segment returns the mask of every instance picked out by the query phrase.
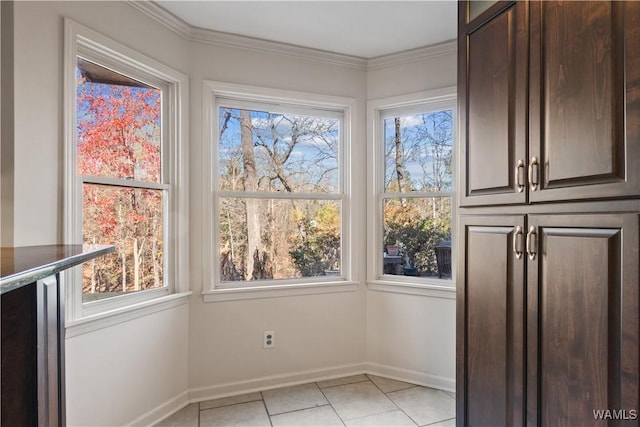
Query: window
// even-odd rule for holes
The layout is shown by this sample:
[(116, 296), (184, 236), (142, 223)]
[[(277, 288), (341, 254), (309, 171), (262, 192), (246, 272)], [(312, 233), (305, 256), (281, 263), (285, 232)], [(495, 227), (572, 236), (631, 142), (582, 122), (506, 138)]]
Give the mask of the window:
[(213, 92), (209, 126), (212, 144), (212, 193), (213, 198), (212, 221), (212, 281), (214, 289), (301, 284), (344, 281), (349, 275), (348, 254), (348, 234), (345, 230), (348, 216), (348, 194), (346, 182), (346, 162), (348, 134), (346, 121), (350, 109), (342, 104), (318, 102), (318, 96), (286, 92), (287, 97), (282, 97), (282, 92), (209, 82), (207, 88)]
[(185, 179), (176, 157), (181, 154), (181, 139), (179, 103), (186, 77), (71, 22), (67, 22), (68, 37), (75, 41), (73, 48), (67, 51), (68, 120), (67, 151), (67, 241), (75, 243), (115, 245), (115, 253), (84, 264), (71, 279), (76, 317), (172, 293), (179, 287), (176, 283), (185, 272), (179, 262), (181, 249), (174, 238), (186, 225), (176, 214), (186, 209), (186, 201), (179, 198), (179, 189)]
[(373, 117), (375, 141), (374, 167), (375, 213), (371, 230), (375, 240), (374, 249), (369, 254), (374, 261), (372, 276), (378, 279), (419, 283), (446, 284), (452, 280), (454, 271), (452, 264), (453, 210), (455, 204), (454, 183), (455, 97), (441, 95), (417, 100), (397, 102), (387, 106), (385, 101), (373, 102), (370, 107)]

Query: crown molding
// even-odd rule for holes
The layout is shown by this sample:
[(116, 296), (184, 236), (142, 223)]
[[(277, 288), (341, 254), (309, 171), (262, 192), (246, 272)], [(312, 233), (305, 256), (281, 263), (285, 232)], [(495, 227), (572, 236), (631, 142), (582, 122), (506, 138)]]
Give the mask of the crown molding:
[(228, 47), (241, 48), (259, 52), (298, 57), (300, 58), (365, 70), (367, 66), (367, 60), (363, 58), (305, 47), (289, 44), (216, 31), (205, 29), (192, 27), (190, 40), (192, 41), (211, 44)]
[(381, 56), (369, 59), (290, 44), (217, 31), (200, 28), (191, 26), (153, 1), (147, 0), (125, 0), (132, 6), (189, 41), (204, 43), (220, 46), (246, 49), (258, 52), (296, 57), (326, 63), (369, 71), (413, 62), (429, 58), (456, 52), (457, 45), (455, 40), (445, 42), (429, 46)]
[(146, 0), (126, 0), (130, 5), (147, 15), (184, 38), (189, 39), (191, 33), (192, 27), (187, 23), (152, 1)]
[(381, 56), (367, 60), (367, 70), (373, 70), (410, 63), (430, 58), (457, 52), (457, 44), (456, 40), (451, 40), (437, 44)]

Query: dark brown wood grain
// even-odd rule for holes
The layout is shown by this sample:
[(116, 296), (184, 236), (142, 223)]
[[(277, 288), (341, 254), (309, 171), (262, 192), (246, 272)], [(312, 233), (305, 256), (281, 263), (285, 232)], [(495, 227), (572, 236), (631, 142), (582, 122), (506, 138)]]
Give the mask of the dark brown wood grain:
[[(528, 307), (527, 332), (528, 382), (528, 426), (585, 425), (597, 424), (592, 411), (600, 409), (636, 409), (638, 396), (638, 259), (638, 214), (623, 215), (531, 215), (528, 223), (536, 227), (539, 251), (536, 259), (528, 261), (527, 269)], [(611, 425), (608, 421), (598, 425)]]
[[(457, 426), (464, 426), (579, 426), (640, 426), (637, 416), (640, 404), (640, 2), (534, 1), (496, 4), (469, 22), (466, 1), (459, 7), (459, 39), (460, 191), (457, 292)], [(541, 162), (539, 187), (514, 196), (505, 181), (505, 158), (515, 154), (521, 145), (527, 164), (534, 155)], [(507, 229), (517, 223), (535, 227), (530, 242), (538, 250), (533, 260), (515, 262), (507, 247)], [(595, 420), (593, 410), (612, 410), (635, 419)], [(494, 148), (499, 152), (483, 171), (476, 170)], [(479, 117), (490, 123), (494, 132), (472, 122)], [(526, 315), (518, 318), (516, 302), (521, 300)], [(503, 63), (495, 65), (488, 59), (500, 56), (494, 53), (501, 52)], [(526, 55), (524, 61), (518, 53), (524, 39)], [(505, 147), (505, 131), (512, 138)], [(516, 331), (524, 330), (522, 342)], [(505, 282), (522, 286), (505, 287)], [(484, 88), (475, 81), (486, 81)]]
[[(459, 67), (462, 71), (459, 82), (461, 129), (461, 157), (465, 167), (461, 169), (461, 180), (464, 190), (461, 196), (461, 205), (466, 206), (497, 203), (526, 203), (526, 192), (518, 192), (516, 188), (515, 170), (518, 159), (526, 163), (526, 104), (527, 46), (528, 42), (526, 20), (528, 4), (519, 3), (496, 4), (503, 9), (486, 22), (473, 21), (473, 26), (460, 25)], [(495, 13), (493, 8), (486, 13)]]
[(536, 156), (541, 162), (540, 175), (541, 189), (529, 192), (531, 202), (571, 199), (593, 199), (640, 195), (640, 143), (632, 137), (638, 135), (638, 116), (640, 112), (636, 100), (625, 98), (625, 94), (637, 93), (640, 73), (637, 63), (640, 52), (640, 44), (633, 43), (640, 21), (637, 5), (628, 5), (624, 2), (532, 2), (531, 9), (530, 136), (530, 158)]
[(464, 245), (459, 251), (464, 270), (458, 278), (458, 371), (457, 418), (460, 425), (487, 426), (523, 426), (524, 419), (524, 259), (517, 259), (512, 246), (516, 226), (524, 227), (524, 218), (520, 216), (501, 217), (462, 217), (460, 223), (464, 236)]

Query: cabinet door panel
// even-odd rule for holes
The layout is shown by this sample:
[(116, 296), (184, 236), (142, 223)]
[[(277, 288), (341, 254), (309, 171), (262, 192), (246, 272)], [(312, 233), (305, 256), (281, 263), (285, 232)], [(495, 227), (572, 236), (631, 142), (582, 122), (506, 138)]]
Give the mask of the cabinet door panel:
[(514, 426), (523, 424), (524, 390), (524, 280), (523, 259), (516, 259), (513, 249), (513, 238), (517, 226), (523, 227), (523, 217), (461, 217), (461, 225), (464, 235), (458, 293), (458, 372), (457, 416), (462, 425), (485, 426)]
[(595, 410), (636, 410), (638, 395), (638, 215), (587, 215), (581, 216), (531, 216), (528, 223), (536, 228), (538, 247), (536, 258), (528, 263), (528, 392), (529, 424), (545, 426), (572, 425), (593, 425)]
[(536, 3), (531, 7), (530, 156), (539, 158), (539, 188), (529, 194), (530, 201), (616, 197), (640, 194), (638, 126), (640, 110), (637, 99), (640, 88), (640, 69), (637, 65), (640, 49), (637, 28), (640, 24), (640, 8), (636, 2), (545, 2)]
[[(460, 26), (459, 83), (462, 164), (460, 174), (464, 190), (461, 196), (462, 206), (501, 203), (526, 203), (526, 193), (518, 191), (516, 179), (516, 166), (519, 159), (526, 163), (525, 143), (526, 131), (526, 85), (527, 49), (526, 12), (528, 8), (526, 3), (509, 4), (495, 17), (477, 27)], [(466, 10), (466, 4), (460, 4), (461, 16)]]

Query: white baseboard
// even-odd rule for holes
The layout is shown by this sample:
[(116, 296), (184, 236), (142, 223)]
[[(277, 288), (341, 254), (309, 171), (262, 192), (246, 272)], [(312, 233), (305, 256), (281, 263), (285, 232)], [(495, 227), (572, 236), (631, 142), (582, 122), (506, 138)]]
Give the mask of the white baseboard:
[(375, 375), (432, 388), (440, 389), (445, 391), (456, 392), (455, 378), (445, 377), (417, 371), (409, 370), (401, 368), (369, 362), (364, 364), (366, 373)]
[(428, 387), (455, 392), (455, 379), (376, 363), (367, 362), (306, 371), (261, 377), (256, 379), (226, 383), (189, 390), (184, 392), (137, 418), (126, 425), (131, 426), (150, 426), (174, 413), (189, 404), (209, 400), (288, 386), (361, 374), (370, 374)]
[(189, 400), (192, 402), (197, 402), (259, 391), (311, 382), (324, 380), (365, 373), (364, 364), (358, 363), (338, 366), (327, 368), (303, 371), (278, 375), (267, 376), (249, 380), (225, 383), (207, 387), (192, 389), (189, 392)]
[(128, 426), (151, 426), (164, 419), (181, 409), (190, 403), (189, 400), (189, 391), (184, 391), (175, 397), (140, 416), (131, 422), (126, 424)]

